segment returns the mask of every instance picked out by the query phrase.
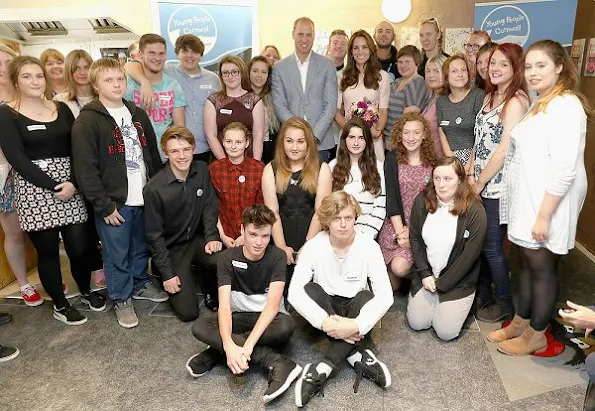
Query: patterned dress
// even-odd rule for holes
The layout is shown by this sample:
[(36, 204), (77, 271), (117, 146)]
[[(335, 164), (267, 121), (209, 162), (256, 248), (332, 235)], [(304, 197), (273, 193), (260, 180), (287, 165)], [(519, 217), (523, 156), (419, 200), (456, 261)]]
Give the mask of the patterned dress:
[[(399, 163), (398, 168), (400, 191), (403, 207), (406, 226), (409, 222), (413, 201), (431, 179), (432, 170), (432, 166), (421, 165), (411, 166), (413, 165)], [(384, 259), (385, 264), (389, 264), (396, 256), (404, 259), (410, 263), (414, 263), (410, 248), (402, 247), (395, 243), (396, 235), (393, 225), (389, 217), (384, 222), (379, 234), (378, 239)]]

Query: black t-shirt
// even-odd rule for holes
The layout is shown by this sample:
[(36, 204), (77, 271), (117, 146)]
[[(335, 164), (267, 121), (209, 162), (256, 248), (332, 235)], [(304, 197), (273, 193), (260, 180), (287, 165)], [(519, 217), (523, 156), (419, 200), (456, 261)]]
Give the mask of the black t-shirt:
[[(279, 248), (271, 244), (267, 248), (263, 257), (257, 261), (251, 261), (244, 256), (243, 246), (231, 248), (222, 252), (218, 259), (217, 268), (218, 287), (231, 285), (231, 304), (232, 312), (262, 312), (267, 302), (269, 285), (273, 282), (286, 282), (287, 257), (285, 253)], [(283, 301), (279, 311), (285, 312)]]

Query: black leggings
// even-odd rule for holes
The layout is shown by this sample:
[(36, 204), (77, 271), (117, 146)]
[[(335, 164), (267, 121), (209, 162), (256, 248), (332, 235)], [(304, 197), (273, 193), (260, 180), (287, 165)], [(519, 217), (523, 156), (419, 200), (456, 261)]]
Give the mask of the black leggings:
[(519, 300), (517, 308), (517, 313), (522, 319), (531, 319), (531, 327), (537, 331), (541, 331), (546, 328), (554, 311), (559, 289), (556, 270), (560, 255), (556, 254), (545, 248), (533, 249), (519, 247), (522, 264), (522, 269), (519, 280)]
[(90, 262), (88, 226), (85, 222), (36, 232), (29, 232), (28, 235), (38, 253), (38, 271), (41, 282), (45, 290), (52, 299), (56, 307), (60, 309), (69, 305), (62, 288), (62, 276), (60, 266), (59, 243), (59, 233), (61, 233), (65, 249), (70, 261), (72, 275), (81, 293), (88, 294), (90, 290), (91, 267)]

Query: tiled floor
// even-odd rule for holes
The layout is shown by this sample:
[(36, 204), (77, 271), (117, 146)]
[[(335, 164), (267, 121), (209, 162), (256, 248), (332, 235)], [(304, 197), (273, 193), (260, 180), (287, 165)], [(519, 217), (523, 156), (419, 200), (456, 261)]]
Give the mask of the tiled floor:
[[(0, 311), (9, 311), (15, 316), (12, 323), (0, 327), (0, 342), (18, 346), (22, 353), (16, 360), (0, 364), (0, 410), (12, 411), (47, 410), (230, 410), (295, 410), (293, 387), (280, 399), (266, 406), (262, 404), (261, 396), (266, 387), (266, 373), (252, 368), (244, 376), (235, 377), (223, 366), (218, 366), (205, 377), (195, 380), (188, 376), (184, 367), (186, 359), (205, 347), (191, 336), (189, 325), (172, 318), (168, 305), (134, 301), (141, 324), (136, 329), (126, 330), (117, 325), (113, 310), (101, 313), (86, 312), (90, 320), (81, 327), (67, 327), (52, 319), (50, 302), (35, 308), (27, 308), (18, 300), (0, 300)], [(469, 319), (460, 338), (450, 343), (440, 342), (432, 331), (416, 333), (408, 328), (404, 316), (406, 298), (398, 297), (395, 304), (372, 333), (375, 352), (389, 366), (394, 384), (385, 391), (364, 379), (357, 394), (353, 393), (354, 372), (346, 365), (325, 387), (325, 398), (313, 398), (307, 408), (318, 410), (524, 410), (581, 410), (586, 384), (578, 376), (578, 370), (569, 368), (558, 358), (550, 361), (528, 357), (522, 360), (503, 356), (495, 352), (483, 336), (491, 326)], [(595, 282), (595, 265), (577, 251), (563, 258), (560, 267), (561, 299), (571, 298), (582, 304), (591, 304)], [(298, 319), (298, 328), (284, 351), (301, 364), (317, 359), (329, 344)], [(213, 315), (202, 307), (201, 315)], [(516, 259), (513, 251), (513, 273)]]

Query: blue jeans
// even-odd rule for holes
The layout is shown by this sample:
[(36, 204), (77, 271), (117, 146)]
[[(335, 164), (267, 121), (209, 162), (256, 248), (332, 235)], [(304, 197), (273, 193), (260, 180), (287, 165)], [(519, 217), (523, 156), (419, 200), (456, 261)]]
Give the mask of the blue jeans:
[(485, 242), (483, 251), (495, 289), (495, 295), (496, 299), (510, 299), (510, 288), (508, 272), (508, 263), (504, 251), (503, 244), (506, 233), (507, 225), (500, 224), (499, 215), (499, 199), (488, 199), (482, 197), (487, 219), (487, 229)]
[(148, 266), (149, 252), (146, 240), (144, 214), (144, 207), (136, 207), (122, 206), (118, 211), (125, 221), (119, 226), (107, 225), (99, 214), (95, 214), (95, 220), (98, 233), (102, 243), (102, 247), (106, 284), (109, 298), (115, 303), (127, 301), (136, 292), (142, 289), (150, 279), (147, 270)]
[(325, 162), (326, 163), (330, 162), (331, 156), (332, 151), (336, 149), (333, 148), (332, 149), (320, 150), (318, 152), (319, 158), (321, 162)]

